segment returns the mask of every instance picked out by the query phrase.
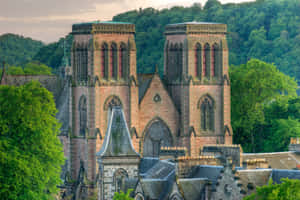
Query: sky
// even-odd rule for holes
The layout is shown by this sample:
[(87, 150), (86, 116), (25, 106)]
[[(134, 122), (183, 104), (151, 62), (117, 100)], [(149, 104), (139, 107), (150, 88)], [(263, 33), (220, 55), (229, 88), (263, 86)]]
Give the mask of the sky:
[[(12, 33), (21, 35), (48, 43), (56, 41), (71, 32), (71, 27), (73, 23), (84, 22), (99, 20), (103, 21), (107, 20), (111, 20), (114, 15), (131, 10), (142, 8), (152, 7), (158, 9), (169, 8), (173, 6), (190, 6), (195, 3), (199, 3), (204, 6), (207, 0), (0, 0), (0, 35), (7, 33)], [(250, 1), (252, 0), (218, 0), (222, 3), (236, 3)]]

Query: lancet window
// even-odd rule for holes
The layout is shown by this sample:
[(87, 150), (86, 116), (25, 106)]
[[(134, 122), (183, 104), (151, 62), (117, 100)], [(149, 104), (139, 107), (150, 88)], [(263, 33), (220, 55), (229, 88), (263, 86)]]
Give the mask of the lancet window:
[(201, 44), (197, 43), (195, 49), (195, 61), (196, 59), (195, 66), (195, 73), (198, 78), (201, 78), (202, 70), (202, 53)]
[(200, 109), (201, 117), (200, 115), (201, 121), (201, 130), (208, 131), (213, 131), (214, 129), (214, 105), (213, 100), (209, 97), (208, 96), (203, 98), (202, 99), (200, 102)]
[(102, 56), (101, 63), (102, 61), (101, 66), (101, 73), (102, 77), (107, 79), (108, 77), (108, 68), (109, 64), (108, 59), (108, 47), (107, 43), (104, 43), (101, 48)]
[(210, 46), (207, 42), (204, 47), (203, 66), (204, 64), (203, 72), (203, 76), (207, 77), (205, 78), (210, 78), (210, 64), (211, 60), (210, 51)]
[(79, 102), (79, 126), (80, 124), (79, 132), (81, 136), (85, 136), (85, 132), (87, 127), (87, 101), (85, 96), (81, 96)]
[(113, 79), (117, 79), (118, 73), (118, 66), (117, 51), (117, 45), (114, 43), (112, 43), (111, 48), (111, 75)]
[(120, 57), (119, 61), (120, 59), (119, 66), (119, 77), (124, 78), (128, 77), (127, 76), (128, 66), (128, 52), (125, 44), (123, 43), (121, 43), (120, 48)]

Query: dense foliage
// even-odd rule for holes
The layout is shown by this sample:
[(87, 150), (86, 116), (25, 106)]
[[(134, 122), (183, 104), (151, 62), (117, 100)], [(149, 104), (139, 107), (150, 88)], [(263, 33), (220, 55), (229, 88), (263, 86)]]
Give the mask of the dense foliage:
[(30, 38), (25, 38), (22, 36), (11, 34), (5, 34), (0, 36), (0, 62), (4, 61), (8, 64), (13, 65), (20, 65), (29, 62), (44, 44), (43, 43), (39, 41), (33, 40)]
[(68, 56), (68, 61), (70, 64), (70, 51), (72, 44), (73, 39), (72, 35), (67, 35), (66, 38), (62, 38), (57, 42), (52, 43), (41, 48), (34, 57), (33, 59), (40, 62), (45, 64), (51, 67), (56, 70), (56, 69), (62, 65), (62, 60), (65, 53), (67, 58)]
[(122, 191), (119, 192), (121, 193), (115, 192), (113, 199), (114, 200), (134, 200), (134, 199), (130, 197), (130, 193), (132, 192), (132, 189), (131, 189), (126, 192), (128, 193), (125, 193)]
[(253, 59), (240, 66), (231, 67), (230, 73), (231, 85), (231, 102), (232, 124), (234, 135), (234, 142), (243, 146), (243, 150), (247, 152), (276, 151), (282, 151), (287, 149), (290, 137), (300, 136), (300, 98), (296, 96), (296, 92), (297, 84), (293, 79), (277, 70), (275, 66), (256, 59)]
[(271, 180), (269, 184), (270, 185), (263, 186), (256, 189), (257, 191), (251, 195), (244, 198), (244, 200), (293, 200), (300, 199), (300, 180), (299, 180), (282, 179), (282, 183), (280, 184), (273, 184)]
[(55, 105), (52, 94), (44, 88), (37, 82), (31, 82), (19, 87), (9, 86), (0, 86), (0, 184), (0, 199), (15, 200), (15, 199), (32, 200), (43, 200), (54, 199), (54, 195), (58, 190), (57, 185), (60, 185), (60, 175), (61, 167), (64, 162), (63, 150), (60, 142), (57, 136), (59, 132), (59, 124), (55, 116), (57, 111)]
[[(159, 70), (161, 74), (163, 70), (164, 29), (167, 24), (194, 21), (205, 21), (225, 23), (228, 27), (228, 43), (230, 55), (230, 64), (237, 65), (243, 64), (253, 57), (271, 63), (275, 63), (279, 70), (299, 80), (300, 80), (300, 0), (258, 0), (254, 2), (235, 4), (222, 4), (216, 0), (208, 0), (205, 6), (197, 3), (190, 7), (182, 7), (178, 6), (167, 9), (158, 10), (151, 8), (136, 10), (120, 14), (114, 17), (113, 20), (118, 21), (122, 21), (134, 23), (136, 27), (137, 63), (139, 73), (146, 73), (153, 72), (156, 64), (159, 64)], [(66, 39), (67, 56), (70, 57), (70, 50), (73, 36), (69, 35), (57, 42), (44, 46), (40, 49), (42, 45), (34, 49), (35, 55), (33, 59), (42, 62), (56, 70), (61, 64), (64, 53), (64, 42)], [(5, 47), (6, 51), (1, 50), (2, 45), (0, 42), (0, 54), (3, 59), (7, 60), (9, 64), (16, 65), (20, 63), (17, 59), (14, 63), (13, 53), (20, 55), (29, 54), (32, 56), (26, 56), (27, 61), (33, 57), (34, 53), (30, 53), (31, 49), (25, 45), (21, 45), (17, 47)], [(7, 35), (2, 42), (6, 42)], [(25, 42), (17, 42), (21, 44)]]
[[(26, 63), (23, 67), (21, 66), (11, 66), (7, 65), (5, 66), (6, 70), (6, 74), (13, 75), (51, 75), (52, 73), (52, 68), (49, 67), (43, 64), (38, 62), (32, 61), (33, 62)], [(2, 69), (0, 69), (0, 74), (2, 73)]]
[(194, 21), (205, 21), (225, 23), (228, 27), (228, 41), (230, 56), (230, 64), (237, 65), (244, 64), (251, 58), (256, 58), (271, 63), (275, 63), (279, 70), (287, 74), (300, 80), (300, 2), (299, 0), (259, 0), (254, 2), (235, 4), (221, 4), (216, 0), (209, 0), (202, 9), (201, 4), (195, 4), (190, 7), (174, 7), (170, 9), (157, 10), (152, 8), (141, 9), (120, 14), (114, 17), (113, 20), (118, 21), (122, 21), (134, 23), (136, 27), (137, 60), (138, 72), (148, 73), (154, 71), (154, 67), (158, 63), (162, 72), (163, 60), (164, 38), (163, 32), (166, 24)]

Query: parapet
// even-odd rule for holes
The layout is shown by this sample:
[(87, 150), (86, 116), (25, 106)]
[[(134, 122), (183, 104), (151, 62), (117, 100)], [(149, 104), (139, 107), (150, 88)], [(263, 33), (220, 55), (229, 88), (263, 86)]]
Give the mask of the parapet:
[(225, 24), (216, 23), (204, 22), (185, 22), (187, 23), (183, 23), (171, 24), (167, 25), (165, 31), (165, 35), (184, 34), (209, 34), (226, 34), (227, 32), (227, 25)]
[(90, 22), (73, 24), (72, 29), (72, 34), (86, 34), (105, 33), (109, 33), (128, 34), (134, 34), (135, 32), (135, 25), (130, 23), (125, 22), (105, 21), (92, 21), (94, 22)]

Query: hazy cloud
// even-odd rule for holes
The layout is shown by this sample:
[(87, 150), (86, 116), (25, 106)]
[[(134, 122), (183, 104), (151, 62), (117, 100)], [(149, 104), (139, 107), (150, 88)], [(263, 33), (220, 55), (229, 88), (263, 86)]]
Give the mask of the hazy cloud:
[[(130, 10), (149, 7), (160, 8), (164, 8), (179, 5), (187, 6), (191, 5), (195, 2), (204, 5), (207, 0), (199, 0), (195, 1), (189, 0), (0, 0), (0, 34), (7, 33), (14, 33), (30, 37), (47, 42), (53, 42), (64, 36), (71, 31), (71, 24), (78, 22), (83, 22), (95, 20), (110, 20), (115, 15)], [(250, 0), (220, 0), (223, 2), (235, 2), (248, 1)]]

